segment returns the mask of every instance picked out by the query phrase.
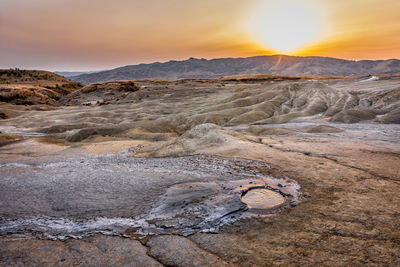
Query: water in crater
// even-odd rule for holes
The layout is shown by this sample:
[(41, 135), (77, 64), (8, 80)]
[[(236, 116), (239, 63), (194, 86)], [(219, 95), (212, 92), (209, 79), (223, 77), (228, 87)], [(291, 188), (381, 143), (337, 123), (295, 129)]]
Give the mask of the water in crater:
[(241, 200), (246, 204), (247, 204), (248, 208), (252, 209), (267, 210), (285, 203), (285, 199), (280, 193), (264, 188), (256, 188), (250, 190), (244, 195), (243, 195)]

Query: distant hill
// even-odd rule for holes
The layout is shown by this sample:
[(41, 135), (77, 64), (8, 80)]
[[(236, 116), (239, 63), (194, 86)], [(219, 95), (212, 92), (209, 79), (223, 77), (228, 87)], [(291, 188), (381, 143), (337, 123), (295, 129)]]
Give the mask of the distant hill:
[(121, 80), (127, 80), (151, 78), (159, 78), (172, 80), (184, 78), (215, 78), (232, 75), (251, 74), (299, 75), (332, 76), (353, 76), (373, 74), (383, 74), (400, 73), (400, 60), (395, 59), (385, 60), (367, 60), (355, 61), (324, 57), (299, 57), (279, 55), (271, 56), (260, 56), (244, 58), (224, 58), (208, 60), (191, 58), (183, 61), (171, 61), (163, 63), (154, 63), (148, 64), (130, 65), (109, 70), (92, 73), (87, 73), (70, 77), (70, 79), (86, 84), (108, 81)]
[(21, 84), (35, 84), (52, 83), (73, 84), (77, 83), (70, 80), (66, 79), (66, 78), (52, 72), (39, 70), (33, 70), (11, 69), (0, 69), (0, 84), (12, 84), (16, 83)]

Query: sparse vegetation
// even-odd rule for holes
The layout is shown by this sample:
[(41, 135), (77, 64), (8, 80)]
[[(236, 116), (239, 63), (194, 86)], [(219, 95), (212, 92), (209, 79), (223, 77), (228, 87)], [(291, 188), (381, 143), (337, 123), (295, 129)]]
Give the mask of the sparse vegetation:
[(53, 73), (45, 71), (31, 70), (21, 70), (17, 68), (16, 69), (0, 70), (0, 101), (20, 105), (34, 105), (39, 104), (58, 105), (57, 101), (63, 96), (83, 87), (81, 84), (71, 81), (63, 77)]

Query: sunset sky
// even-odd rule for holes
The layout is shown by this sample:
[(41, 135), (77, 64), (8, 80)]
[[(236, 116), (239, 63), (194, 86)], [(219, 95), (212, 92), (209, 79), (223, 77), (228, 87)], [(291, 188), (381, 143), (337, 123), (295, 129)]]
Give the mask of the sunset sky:
[(230, 0), (93, 0), (0, 0), (0, 68), (16, 67), (34, 69), (79, 71), (107, 69), (124, 65), (175, 59), (179, 60), (195, 57), (199, 58), (238, 57), (269, 54), (277, 54), (326, 56), (350, 59), (377, 59), (400, 58), (400, 0), (394, 0)]

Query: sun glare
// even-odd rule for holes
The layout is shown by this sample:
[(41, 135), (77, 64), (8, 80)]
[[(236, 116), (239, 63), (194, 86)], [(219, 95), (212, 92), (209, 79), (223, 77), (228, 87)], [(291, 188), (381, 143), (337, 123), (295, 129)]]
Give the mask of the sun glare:
[(291, 53), (298, 51), (305, 46), (310, 44), (321, 37), (323, 20), (322, 21), (321, 11), (318, 7), (316, 2), (312, 2), (308, 0), (270, 0), (261, 2), (252, 13), (247, 27), (249, 32), (253, 35), (256, 40), (263, 45), (278, 52)]

